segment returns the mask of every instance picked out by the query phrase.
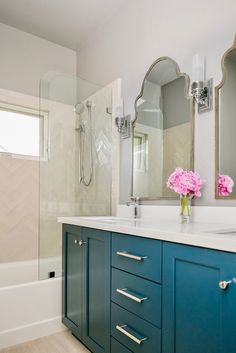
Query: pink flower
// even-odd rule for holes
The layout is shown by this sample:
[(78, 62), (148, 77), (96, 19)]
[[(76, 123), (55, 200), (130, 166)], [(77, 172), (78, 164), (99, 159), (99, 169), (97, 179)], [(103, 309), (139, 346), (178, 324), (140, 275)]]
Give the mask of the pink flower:
[(168, 187), (173, 190), (177, 193), (186, 196), (198, 197), (202, 196), (200, 191), (203, 185), (203, 181), (198, 173), (192, 171), (184, 170), (181, 168), (176, 168), (176, 169), (170, 176), (167, 182), (167, 187)]
[(221, 196), (229, 196), (229, 195), (232, 191), (233, 190), (234, 182), (230, 176), (226, 175), (219, 175), (218, 178), (218, 195)]

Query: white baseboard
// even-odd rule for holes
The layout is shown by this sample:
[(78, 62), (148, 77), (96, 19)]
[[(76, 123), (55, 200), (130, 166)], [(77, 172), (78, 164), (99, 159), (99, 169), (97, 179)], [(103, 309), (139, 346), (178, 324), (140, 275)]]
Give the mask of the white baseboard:
[(46, 336), (62, 331), (66, 330), (66, 328), (61, 322), (61, 317), (57, 317), (50, 319), (33, 323), (28, 325), (22, 326), (12, 329), (0, 332), (0, 350), (7, 347), (16, 345), (24, 342), (33, 340), (41, 337)]

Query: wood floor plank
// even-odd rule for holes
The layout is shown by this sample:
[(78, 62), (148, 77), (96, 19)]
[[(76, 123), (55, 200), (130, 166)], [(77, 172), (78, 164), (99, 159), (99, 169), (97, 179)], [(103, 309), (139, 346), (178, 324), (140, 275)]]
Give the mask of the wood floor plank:
[(0, 353), (89, 353), (90, 351), (85, 347), (68, 331), (64, 331), (53, 335), (40, 338), (33, 341), (28, 342), (11, 347), (0, 350)]

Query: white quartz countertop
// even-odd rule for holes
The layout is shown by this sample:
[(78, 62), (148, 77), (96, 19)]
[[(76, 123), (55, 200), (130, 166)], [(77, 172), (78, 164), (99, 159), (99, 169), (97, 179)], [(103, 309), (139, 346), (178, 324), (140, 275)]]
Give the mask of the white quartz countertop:
[[(139, 219), (135, 220), (130, 218), (108, 217), (59, 217), (58, 220), (59, 223), (69, 224), (113, 232), (120, 233), (161, 240), (178, 243), (226, 251), (232, 252), (236, 252), (236, 224), (234, 225), (199, 223), (182, 224), (175, 221), (151, 219)], [(219, 232), (223, 233), (225, 234), (219, 234)]]

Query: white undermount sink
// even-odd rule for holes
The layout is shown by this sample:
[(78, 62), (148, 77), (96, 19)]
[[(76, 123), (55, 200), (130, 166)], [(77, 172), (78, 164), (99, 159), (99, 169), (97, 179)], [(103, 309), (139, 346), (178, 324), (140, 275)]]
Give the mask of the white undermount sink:
[(109, 223), (114, 223), (112, 224), (119, 223), (132, 223), (136, 221), (137, 221), (137, 219), (116, 217), (108, 216), (98, 216), (96, 217), (81, 217), (84, 219), (90, 221), (95, 221)]

